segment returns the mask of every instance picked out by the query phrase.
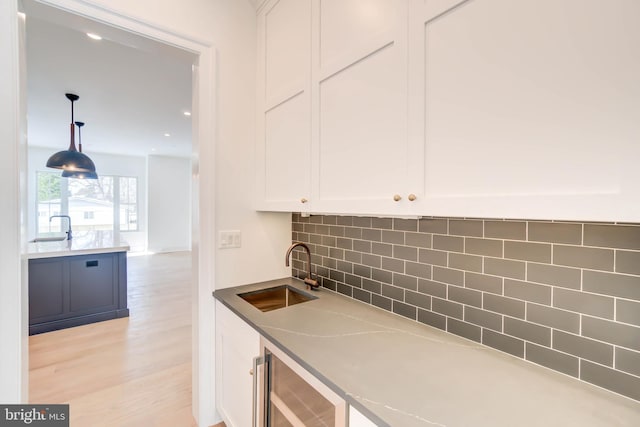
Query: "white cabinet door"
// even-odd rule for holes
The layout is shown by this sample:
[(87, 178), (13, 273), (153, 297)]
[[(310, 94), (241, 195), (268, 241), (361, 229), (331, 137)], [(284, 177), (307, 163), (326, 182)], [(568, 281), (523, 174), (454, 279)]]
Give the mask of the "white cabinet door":
[(374, 427), (377, 425), (363, 415), (357, 410), (353, 406), (349, 406), (349, 427)]
[(636, 221), (640, 219), (640, 199), (637, 184), (640, 180), (638, 132), (640, 120), (640, 25), (640, 2), (617, 0), (606, 2), (595, 0), (544, 0), (440, 1), (424, 0), (413, 2), (410, 24), (410, 139), (422, 140), (424, 147), (423, 167), (426, 195), (415, 204), (416, 212), (429, 215), (489, 217)]
[(257, 208), (262, 210), (283, 211), (308, 211), (310, 203), (311, 156), (310, 79), (311, 51), (311, 0), (281, 0), (267, 2), (258, 14), (258, 36), (257, 129), (256, 166)]
[(241, 427), (250, 426), (252, 421), (252, 404), (253, 378), (250, 372), (253, 365), (253, 358), (260, 355), (260, 337), (258, 333), (222, 304), (216, 300), (216, 382), (217, 408), (227, 427)]
[[(407, 137), (407, 0), (318, 0), (314, 3), (312, 42), (313, 62), (311, 78), (312, 104), (313, 192), (314, 210), (325, 212), (398, 214), (406, 210), (406, 198), (409, 192), (407, 184), (418, 170), (420, 156), (416, 159)], [(394, 202), (394, 195), (398, 195), (401, 199)]]

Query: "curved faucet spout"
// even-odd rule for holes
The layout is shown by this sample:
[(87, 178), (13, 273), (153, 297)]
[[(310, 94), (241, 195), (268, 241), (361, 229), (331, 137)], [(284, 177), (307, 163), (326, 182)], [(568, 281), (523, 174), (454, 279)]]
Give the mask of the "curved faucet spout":
[(311, 266), (311, 253), (309, 247), (305, 243), (299, 242), (294, 242), (288, 249), (285, 256), (285, 266), (290, 267), (290, 255), (294, 248), (298, 247), (302, 247), (306, 251), (307, 257), (307, 266), (308, 270), (307, 272), (307, 276), (304, 280), (304, 283), (308, 285), (311, 289), (316, 290), (320, 286), (316, 279), (312, 279)]
[(67, 240), (71, 240), (72, 238), (71, 218), (69, 215), (53, 215), (49, 217), (49, 222), (51, 222), (53, 218), (67, 218), (68, 222), (68, 231), (66, 232), (67, 236)]

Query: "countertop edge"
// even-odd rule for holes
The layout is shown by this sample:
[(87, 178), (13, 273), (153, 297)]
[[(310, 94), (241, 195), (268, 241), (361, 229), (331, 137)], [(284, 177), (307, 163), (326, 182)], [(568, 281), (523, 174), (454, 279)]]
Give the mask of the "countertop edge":
[(127, 244), (122, 246), (116, 246), (110, 247), (70, 250), (54, 250), (46, 252), (25, 252), (21, 254), (22, 260), (39, 259), (61, 257), (75, 256), (119, 252), (127, 252), (131, 249)]

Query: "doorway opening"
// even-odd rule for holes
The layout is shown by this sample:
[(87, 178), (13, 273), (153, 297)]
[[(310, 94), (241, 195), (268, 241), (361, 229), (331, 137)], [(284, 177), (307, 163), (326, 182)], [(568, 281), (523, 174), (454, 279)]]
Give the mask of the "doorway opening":
[[(128, 43), (135, 39), (147, 49), (158, 49), (163, 52), (171, 51), (179, 56), (190, 57), (192, 61), (193, 80), (188, 91), (192, 98), (190, 111), (179, 111), (186, 117), (185, 113), (190, 113), (192, 136), (191, 149), (187, 156), (189, 186), (187, 203), (191, 208), (186, 216), (188, 220), (188, 249), (192, 249), (189, 264), (192, 314), (192, 350), (193, 368), (192, 381), (194, 414), (197, 420), (213, 418), (213, 388), (212, 368), (207, 366), (212, 359), (211, 326), (200, 320), (212, 317), (212, 310), (202, 297), (208, 294), (214, 270), (209, 266), (214, 258), (213, 249), (207, 241), (200, 239), (214, 222), (214, 208), (212, 199), (200, 204), (200, 195), (209, 193), (214, 184), (213, 169), (214, 122), (213, 99), (215, 95), (213, 72), (215, 65), (214, 49), (210, 44), (179, 35), (131, 18), (80, 2), (60, 2), (47, 0), (53, 7), (34, 1), (25, 1), (27, 20), (27, 34), (29, 34), (29, 16), (37, 9), (45, 9), (49, 19), (59, 25), (66, 22), (68, 28), (79, 28), (88, 22), (99, 25), (112, 41)], [(151, 195), (147, 193), (147, 200), (137, 206), (135, 221), (139, 221), (143, 216), (140, 210), (152, 209)], [(161, 239), (159, 252), (180, 250), (180, 244), (172, 246)], [(85, 139), (85, 152), (92, 149), (86, 126), (83, 132)], [(135, 151), (143, 144), (128, 144), (127, 152)], [(128, 222), (129, 232), (141, 231), (139, 226), (133, 227)], [(156, 155), (160, 164), (169, 156)], [(166, 130), (162, 136), (169, 139), (171, 132)], [(115, 157), (116, 153), (105, 153), (105, 156)], [(200, 262), (201, 258), (207, 259), (207, 266)], [(24, 302), (22, 308), (23, 312), (29, 309)], [(95, 160), (100, 175), (100, 161)], [(211, 141), (205, 147), (200, 141)], [(200, 218), (206, 218), (206, 224), (201, 224)], [(61, 123), (67, 127), (66, 119), (61, 119)], [(88, 220), (93, 216), (82, 213)], [(125, 118), (134, 122), (135, 116)], [(91, 121), (97, 123), (100, 118), (96, 117)], [(149, 230), (152, 226), (150, 219), (147, 225)], [(50, 111), (52, 116), (56, 116), (56, 111)], [(154, 226), (162, 228), (162, 222)], [(115, 175), (119, 177), (132, 177), (125, 175)], [(152, 179), (147, 172), (146, 179)], [(113, 220), (120, 226), (121, 221)], [(108, 164), (111, 158), (102, 164)], [(127, 203), (131, 204), (131, 199), (127, 199)], [(149, 159), (145, 165), (148, 169)], [(23, 277), (23, 288), (26, 281)], [(207, 120), (199, 119), (207, 116)]]

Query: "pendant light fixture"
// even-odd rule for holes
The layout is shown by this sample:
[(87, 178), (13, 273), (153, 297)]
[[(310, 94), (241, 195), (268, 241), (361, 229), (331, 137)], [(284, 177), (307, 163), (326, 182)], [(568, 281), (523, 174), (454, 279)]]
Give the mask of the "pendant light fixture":
[[(87, 172), (75, 170), (76, 171), (67, 170), (63, 170), (62, 177), (68, 178), (85, 179), (97, 179), (98, 177), (97, 173), (89, 171)], [(78, 128), (78, 149), (81, 154), (82, 152), (81, 128), (86, 124), (84, 122), (76, 121), (75, 124)]]
[(71, 102), (70, 144), (68, 150), (60, 151), (52, 155), (48, 160), (46, 166), (51, 168), (62, 169), (65, 171), (76, 172), (91, 172), (95, 173), (96, 170), (93, 161), (87, 156), (76, 149), (75, 142), (74, 106), (74, 102), (80, 99), (78, 95), (67, 93), (66, 96)]

